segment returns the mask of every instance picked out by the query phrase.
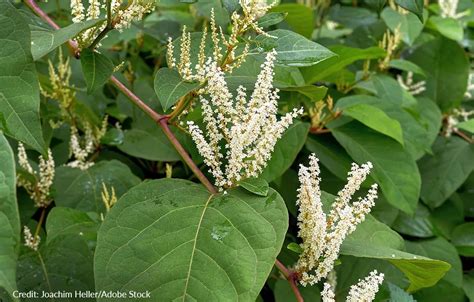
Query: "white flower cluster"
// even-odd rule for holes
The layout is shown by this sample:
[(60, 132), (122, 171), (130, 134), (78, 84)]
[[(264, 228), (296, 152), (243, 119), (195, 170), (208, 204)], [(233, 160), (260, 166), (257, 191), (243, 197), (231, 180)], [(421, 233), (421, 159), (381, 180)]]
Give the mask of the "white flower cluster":
[(469, 14), (469, 11), (460, 12), (460, 13), (457, 12), (458, 8), (459, 0), (439, 0), (438, 2), (441, 12), (441, 17), (445, 18), (449, 18), (458, 19), (463, 17)]
[[(210, 27), (210, 34), (213, 45), (212, 60), (218, 64), (224, 71), (230, 72), (235, 68), (239, 67), (245, 60), (248, 54), (250, 44), (246, 43), (240, 54), (236, 56), (236, 50), (239, 43), (238, 38), (251, 29), (257, 32), (255, 33), (270, 36), (259, 27), (257, 20), (264, 15), (275, 3), (268, 5), (266, 0), (240, 0), (240, 4), (243, 10), (243, 16), (235, 12), (231, 15), (232, 23), (232, 29), (229, 37), (226, 37), (221, 27), (216, 25), (214, 10), (211, 10)], [(180, 61), (178, 64), (174, 54), (174, 46), (171, 37), (168, 40), (167, 63), (170, 68), (176, 68), (184, 80), (193, 81), (205, 82), (207, 79), (205, 71), (207, 61), (205, 51), (207, 40), (207, 27), (204, 27), (199, 49), (198, 60), (193, 72), (190, 56), (191, 42), (191, 36), (184, 25), (182, 33), (180, 48)], [(222, 53), (222, 46), (225, 46), (226, 54)]]
[(71, 130), (69, 146), (70, 148), (70, 157), (74, 157), (74, 161), (68, 163), (67, 165), (74, 168), (78, 168), (82, 170), (86, 170), (95, 163), (91, 161), (88, 161), (88, 157), (96, 150), (100, 142), (100, 140), (105, 134), (107, 130), (107, 126), (108, 116), (105, 116), (102, 122), (102, 125), (100, 129), (95, 129), (88, 123), (84, 123), (84, 137), (82, 138), (83, 144), (81, 144), (81, 139), (79, 135), (77, 127), (71, 124)]
[(397, 75), (397, 80), (401, 87), (412, 95), (414, 96), (419, 94), (425, 91), (426, 89), (426, 81), (421, 81), (414, 83), (413, 78), (413, 71), (412, 73), (411, 71), (407, 73), (407, 76), (405, 80), (401, 75)]
[[(348, 294), (346, 298), (346, 302), (370, 302), (374, 300), (380, 286), (383, 282), (384, 278), (384, 274), (378, 272), (374, 270), (364, 279), (359, 281), (356, 285), (352, 285)], [(323, 302), (335, 302), (335, 298), (334, 289), (327, 283), (325, 283), (323, 291), (321, 294)]]
[(474, 116), (474, 110), (467, 111), (463, 108), (459, 108), (461, 109), (454, 109), (453, 112), (446, 117), (446, 121), (443, 133), (445, 137), (449, 137), (451, 136), (453, 132), (458, 131), (457, 125), (461, 122), (469, 120), (471, 116)]
[(53, 183), (55, 171), (55, 163), (50, 149), (48, 149), (48, 158), (46, 159), (42, 156), (39, 157), (39, 166), (38, 164), (39, 172), (35, 171), (29, 163), (25, 148), (21, 142), (18, 143), (18, 162), (21, 168), (23, 168), (31, 177), (24, 177), (20, 175), (17, 180), (17, 184), (25, 188), (37, 207), (46, 207), (51, 203), (50, 188)]
[(361, 166), (353, 163), (351, 170), (348, 174), (348, 181), (344, 188), (339, 191), (328, 216), (324, 213), (321, 196), (318, 159), (313, 154), (309, 156), (310, 161), (308, 167), (301, 165), (299, 172), (300, 185), (297, 203), (299, 210), (298, 218), (299, 236), (304, 241), (300, 244), (302, 252), (295, 268), (300, 277), (300, 282), (303, 286), (315, 284), (328, 275), (338, 257), (341, 245), (346, 236), (353, 232), (358, 224), (363, 221), (374, 205), (377, 197), (377, 185), (375, 184), (370, 188), (367, 195), (350, 204), (352, 197), (364, 181), (373, 165), (369, 162)]
[[(154, 9), (155, 5), (153, 0), (131, 0), (127, 1), (119, 0), (111, 0), (110, 7), (112, 20), (111, 21), (112, 26), (120, 31), (129, 27), (130, 27), (132, 22), (141, 20), (145, 15)], [(71, 0), (70, 4), (72, 17), (72, 22), (77, 23), (87, 20), (95, 20), (106, 16), (107, 12), (107, 1), (103, 0), (88, 0), (88, 6), (86, 11), (82, 0)], [(84, 31), (76, 37), (76, 39), (81, 47), (87, 47), (106, 26), (105, 21), (99, 25), (88, 29)]]
[[(261, 72), (258, 77), (253, 93), (247, 102), (246, 90), (242, 87), (238, 88), (235, 102), (226, 84), (223, 71), (210, 59), (206, 65), (206, 73), (208, 77), (208, 82), (205, 89), (210, 99), (201, 96), (201, 101), (206, 131), (205, 136), (199, 127), (192, 122), (188, 122), (190, 133), (206, 163), (215, 179), (216, 186), (222, 189), (236, 185), (240, 180), (250, 177), (257, 177), (261, 172), (270, 158), (274, 147), (277, 141), (296, 117), (302, 114), (302, 109), (292, 111), (278, 120), (277, 115), (278, 90), (273, 90), (273, 70), (276, 51), (267, 53), (266, 60), (261, 66)], [(222, 162), (224, 158), (226, 163), (224, 169)]]
[(41, 239), (38, 235), (34, 236), (32, 234), (30, 229), (26, 226), (24, 226), (24, 236), (25, 246), (32, 249), (32, 250), (37, 251), (40, 243)]

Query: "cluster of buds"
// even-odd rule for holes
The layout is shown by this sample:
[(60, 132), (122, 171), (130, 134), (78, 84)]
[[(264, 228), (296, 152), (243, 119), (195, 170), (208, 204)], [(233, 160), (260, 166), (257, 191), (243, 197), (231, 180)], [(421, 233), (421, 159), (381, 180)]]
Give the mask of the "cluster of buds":
[(469, 120), (471, 116), (474, 116), (474, 110), (467, 111), (463, 108), (459, 108), (461, 109), (453, 109), (452, 113), (446, 116), (443, 134), (445, 137), (449, 137), (453, 134), (451, 133), (458, 131), (457, 125), (461, 122), (463, 122)]
[(409, 71), (407, 74), (407, 76), (405, 80), (401, 75), (397, 75), (397, 80), (401, 87), (412, 95), (414, 96), (419, 94), (425, 91), (426, 89), (426, 81), (420, 81), (415, 83), (413, 79), (413, 72)]
[[(116, 203), (117, 201), (117, 198), (115, 190), (113, 186), (111, 186), (110, 191), (110, 192), (105, 183), (102, 183), (101, 199), (104, 204), (106, 211), (107, 214)], [(101, 213), (101, 219), (103, 222), (104, 218), (104, 217), (103, 213)]]
[[(352, 285), (346, 298), (346, 302), (370, 302), (374, 300), (375, 296), (379, 289), (379, 287), (383, 282), (384, 278), (384, 274), (378, 272), (374, 270), (365, 278), (354, 285)], [(335, 302), (335, 297), (334, 288), (329, 284), (325, 282), (323, 290), (321, 294), (323, 302)]]
[[(82, 0), (71, 0), (70, 7), (71, 5), (72, 22), (77, 23), (87, 20), (97, 20), (105, 17), (110, 18), (109, 23), (112, 27), (120, 31), (129, 27), (130, 27), (132, 22), (141, 20), (148, 13), (154, 10), (155, 4), (153, 0), (131, 0), (127, 1), (119, 0), (108, 0), (104, 1), (98, 0), (89, 0), (89, 5), (86, 11)], [(105, 21), (84, 31), (77, 36), (76, 39), (81, 48), (89, 46), (96, 39), (99, 34), (107, 25)]]
[(334, 109), (334, 103), (332, 97), (328, 96), (326, 100), (321, 100), (316, 102), (312, 108), (309, 108), (309, 116), (311, 120), (311, 131), (317, 131), (323, 129), (325, 125), (339, 116), (341, 112)]
[(300, 165), (299, 176), (300, 185), (297, 203), (299, 210), (298, 218), (299, 236), (304, 241), (300, 244), (302, 252), (294, 270), (300, 275), (300, 282), (304, 287), (308, 284), (313, 285), (325, 278), (333, 268), (339, 254), (340, 248), (345, 238), (356, 229), (357, 225), (363, 221), (374, 205), (377, 197), (377, 184), (372, 185), (365, 197), (359, 199), (351, 204), (350, 202), (354, 194), (365, 180), (372, 167), (370, 162), (360, 166), (354, 163), (348, 175), (347, 183), (343, 189), (339, 191), (328, 215), (324, 214), (321, 196), (318, 160), (313, 153), (309, 158), (309, 167)]
[(77, 127), (71, 124), (71, 130), (69, 146), (70, 148), (70, 157), (75, 159), (67, 164), (67, 165), (74, 168), (78, 168), (82, 170), (86, 170), (94, 164), (93, 162), (88, 160), (89, 156), (96, 150), (100, 143), (101, 138), (105, 135), (107, 130), (108, 115), (103, 120), (100, 128), (94, 127), (88, 123), (84, 123), (84, 136), (81, 138), (79, 135)]
[(385, 57), (379, 61), (379, 68), (382, 70), (386, 70), (389, 66), (389, 62), (396, 56), (396, 51), (400, 45), (401, 39), (401, 33), (399, 25), (394, 31), (393, 34), (388, 30), (386, 32), (383, 36), (381, 41), (379, 43), (379, 47), (383, 48), (386, 52)]
[(36, 207), (46, 207), (50, 204), (52, 200), (50, 192), (50, 188), (53, 183), (55, 171), (55, 165), (51, 150), (48, 150), (48, 156), (46, 160), (43, 156), (39, 157), (38, 171), (34, 170), (30, 164), (23, 144), (20, 142), (18, 145), (18, 162), (21, 168), (28, 174), (27, 176), (19, 175), (17, 181), (17, 185), (24, 187), (34, 202)]
[[(266, 0), (240, 0), (243, 14), (241, 15), (236, 12), (232, 13), (232, 29), (228, 38), (224, 33), (221, 27), (216, 25), (214, 10), (211, 11), (210, 26), (210, 36), (213, 46), (212, 57), (212, 61), (217, 63), (223, 71), (231, 72), (243, 63), (249, 51), (249, 45), (247, 42), (239, 55), (235, 54), (239, 43), (239, 38), (251, 29), (258, 34), (268, 35), (262, 28), (258, 26), (257, 20), (264, 15), (274, 4), (268, 5)], [(180, 60), (178, 64), (174, 54), (174, 46), (171, 37), (168, 40), (167, 63), (170, 68), (176, 68), (182, 77), (188, 81), (197, 81), (204, 83), (207, 79), (205, 71), (207, 59), (205, 50), (208, 37), (207, 27), (204, 27), (200, 44), (198, 57), (198, 61), (193, 70), (190, 57), (191, 43), (191, 35), (184, 27), (182, 32), (180, 46)], [(223, 50), (223, 45), (225, 48), (225, 53)]]
[[(248, 101), (244, 86), (239, 87), (235, 101), (228, 89), (223, 72), (214, 61), (206, 65), (206, 73), (209, 77), (205, 89), (210, 98), (209, 100), (201, 95), (201, 102), (206, 130), (206, 134), (196, 125), (192, 122), (188, 122), (189, 131), (210, 172), (214, 176), (216, 186), (222, 189), (237, 185), (239, 181), (251, 177), (257, 177), (261, 172), (270, 158), (277, 141), (297, 116), (302, 115), (302, 109), (292, 111), (283, 116), (280, 120), (277, 119), (278, 99), (278, 90), (273, 90), (273, 70), (276, 51), (267, 53), (266, 60), (261, 66), (261, 72), (258, 77), (254, 90)], [(223, 158), (226, 163), (224, 168), (222, 162)]]
[(70, 62), (69, 58), (64, 58), (61, 49), (59, 52), (59, 58), (56, 69), (53, 64), (52, 61), (48, 60), (49, 68), (48, 66), (50, 85), (51, 83), (51, 88), (47, 90), (42, 87), (40, 87), (41, 94), (45, 97), (52, 99), (57, 101), (61, 112), (62, 119), (65, 120), (69, 119), (71, 115), (71, 111), (73, 107), (75, 102), (75, 98), (76, 94), (74, 86), (70, 84), (71, 72)]
[(30, 229), (26, 226), (24, 226), (24, 232), (23, 230), (24, 236), (25, 246), (37, 252), (41, 239), (38, 235), (33, 236)]

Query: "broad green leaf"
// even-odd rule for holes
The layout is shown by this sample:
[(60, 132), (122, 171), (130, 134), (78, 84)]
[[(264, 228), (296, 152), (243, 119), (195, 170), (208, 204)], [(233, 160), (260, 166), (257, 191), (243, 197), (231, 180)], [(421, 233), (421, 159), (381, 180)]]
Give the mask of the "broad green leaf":
[[(226, 74), (225, 78), (230, 91), (234, 91), (241, 85), (249, 90), (253, 90), (259, 73), (260, 73), (263, 60), (254, 56), (249, 56), (244, 63), (230, 74)], [(275, 65), (274, 72), (273, 87), (281, 89), (287, 87), (304, 86), (304, 80), (298, 68), (294, 67)]]
[(273, 12), (269, 12), (258, 20), (258, 23), (260, 27), (265, 28), (270, 26), (275, 25), (281, 22), (285, 19), (287, 14), (285, 13)]
[(5, 133), (5, 134), (25, 143), (41, 153), (45, 153), (45, 145), (42, 134), (39, 113), (40, 98), (39, 95), (39, 85), (35, 67), (30, 50), (31, 44), (29, 27), (22, 17), (9, 1), (0, 1), (0, 8), (0, 115), (0, 127)]
[(84, 49), (81, 53), (81, 62), (82, 70), (87, 87), (87, 91), (89, 94), (102, 87), (109, 79), (113, 72), (114, 65), (110, 59), (106, 56), (102, 54), (96, 52), (89, 49)]
[(311, 38), (314, 26), (310, 26), (315, 24), (313, 9), (309, 7), (302, 4), (294, 3), (283, 3), (279, 5), (274, 7), (269, 11), (273, 12), (286, 13), (285, 22), (289, 25), (292, 30), (301, 35), (307, 38)]
[(284, 88), (281, 90), (286, 91), (292, 91), (297, 92), (307, 97), (312, 101), (315, 102), (323, 99), (326, 95), (327, 91), (327, 87), (323, 86), (305, 85), (307, 86), (291, 87)]
[[(416, 159), (420, 158), (429, 150), (434, 139), (433, 135), (437, 137), (438, 131), (432, 133), (428, 123), (435, 123), (430, 119), (427, 121), (423, 120), (425, 113), (427, 118), (439, 118), (431, 109), (430, 104), (421, 103), (417, 105), (417, 100), (413, 99), (416, 107), (411, 110), (407, 110), (401, 107), (401, 103), (404, 100), (402, 92), (395, 89), (391, 89), (391, 87), (380, 82), (383, 90), (379, 88), (380, 99), (370, 96), (357, 95), (342, 98), (335, 104), (338, 109), (357, 104), (367, 104), (378, 108), (391, 118), (398, 121), (402, 129), (405, 149), (410, 154)], [(416, 116), (417, 112), (415, 110), (423, 112), (421, 117)], [(433, 104), (435, 108), (437, 106)]]
[(93, 20), (89, 20), (84, 22), (74, 23), (66, 27), (55, 30), (48, 30), (40, 27), (34, 26), (30, 26), (31, 30), (31, 50), (33, 58), (35, 61), (41, 58), (47, 54), (51, 52), (61, 45), (74, 38), (78, 34), (82, 31), (89, 28), (94, 26), (103, 21), (103, 19), (97, 19)]
[(424, 3), (423, 0), (395, 0), (396, 4), (397, 4), (402, 7), (413, 13), (418, 17), (422, 23), (424, 19), (423, 12)]
[(469, 175), (474, 169), (474, 145), (470, 144), (462, 139), (454, 136), (449, 138), (439, 137), (433, 146), (433, 155), (427, 155), (419, 161), (419, 166), (422, 178), (421, 197), (424, 202), (429, 206), (433, 208), (438, 207), (462, 185)]
[(415, 237), (426, 238), (433, 237), (433, 226), (430, 220), (430, 213), (428, 209), (424, 206), (422, 204), (418, 204), (415, 215), (411, 216), (401, 212), (391, 226), (395, 230), (399, 233)]
[(289, 30), (278, 29), (267, 33), (271, 36), (259, 35), (256, 39), (257, 48), (250, 51), (248, 55), (262, 57), (261, 51), (270, 51), (275, 48), (277, 54), (276, 59), (277, 63), (289, 66), (295, 66), (299, 67), (306, 66), (312, 66), (336, 55), (333, 52), (323, 46)]
[(124, 139), (123, 143), (117, 147), (122, 151), (132, 156), (149, 160), (162, 161), (177, 161), (181, 159), (178, 153), (167, 139), (161, 128), (156, 126), (145, 130), (141, 129), (133, 128), (124, 132)]
[(464, 35), (463, 28), (462, 24), (458, 20), (450, 18), (445, 18), (438, 16), (432, 16), (429, 20), (427, 26), (433, 28), (446, 37), (453, 40), (457, 41), (461, 41)]
[[(25, 292), (32, 290), (38, 292), (41, 298), (42, 291), (53, 293), (59, 291), (71, 292), (73, 296), (53, 300), (60, 301), (76, 301), (79, 299), (74, 297), (74, 291), (94, 291), (93, 256), (85, 241), (78, 235), (69, 235), (65, 236), (59, 236), (47, 244), (42, 244), (38, 252), (24, 248), (24, 252), (20, 257), (18, 265), (18, 287), (20, 291)], [(43, 298), (43, 301), (49, 301), (54, 299), (47, 299)]]
[(59, 236), (71, 234), (78, 235), (84, 238), (88, 241), (95, 241), (96, 239), (98, 229), (100, 224), (87, 213), (72, 208), (60, 207), (55, 207), (49, 212), (46, 223), (47, 242), (50, 242)]
[(262, 196), (266, 196), (268, 195), (269, 187), (268, 183), (263, 179), (259, 178), (249, 178), (243, 180), (239, 182), (240, 187), (241, 186), (248, 191), (257, 195)]
[(377, 21), (377, 14), (374, 12), (366, 8), (341, 5), (339, 4), (332, 5), (329, 10), (329, 19), (338, 23), (342, 24), (347, 27), (352, 29), (356, 29), (358, 27), (367, 26), (372, 24)]
[(139, 178), (134, 175), (126, 165), (116, 160), (111, 161), (102, 161), (85, 170), (64, 166), (57, 168), (54, 182), (52, 188), (55, 193), (55, 202), (57, 206), (73, 208), (84, 211), (93, 211), (99, 214), (106, 212), (101, 196), (104, 184), (110, 193), (112, 186), (118, 198), (131, 188), (139, 183)]
[(376, 133), (356, 122), (352, 122), (344, 126), (332, 129), (332, 133), (338, 141), (346, 150), (353, 159), (359, 163), (370, 161), (374, 167), (371, 176), (376, 180), (388, 202), (395, 207), (409, 214), (414, 213), (418, 200), (421, 182), (419, 171), (413, 158), (396, 142), (391, 139)]
[(425, 76), (425, 74), (423, 70), (417, 65), (412, 62), (402, 59), (394, 59), (396, 60), (391, 60), (389, 63), (389, 67), (408, 72), (410, 72), (424, 76)]
[(425, 72), (427, 76), (426, 81), (426, 91), (424, 95), (428, 96), (438, 104), (443, 112), (459, 106), (464, 97), (464, 92), (466, 91), (469, 73), (469, 62), (465, 53), (461, 46), (454, 41), (444, 38), (438, 38), (425, 43), (416, 49), (408, 59), (422, 68)]
[(410, 13), (406, 14), (398, 12), (387, 6), (382, 12), (381, 16), (382, 18), (393, 33), (397, 28), (400, 32), (402, 41), (408, 44), (408, 45), (412, 45), (421, 33), (423, 29), (424, 25), (415, 15)]
[(271, 159), (267, 162), (267, 166), (259, 176), (269, 182), (270, 182), (282, 175), (291, 165), (304, 144), (309, 130), (309, 124), (297, 121), (287, 129), (280, 140), (278, 140), (272, 153)]
[(331, 51), (337, 55), (330, 58), (322, 62), (310, 67), (301, 68), (301, 71), (307, 84), (311, 84), (321, 80), (341, 70), (347, 66), (358, 60), (375, 59), (385, 56), (385, 51), (378, 47), (374, 47), (363, 49), (349, 47), (341, 45), (337, 45), (329, 48)]
[(456, 125), (457, 128), (460, 129), (467, 131), (471, 133), (474, 133), (474, 119), (472, 119), (465, 121), (461, 122)]
[(468, 223), (465, 223), (458, 226), (454, 229), (451, 235), (452, 237), (452, 243), (457, 249), (460, 254), (464, 256), (470, 257), (474, 257), (474, 225), (473, 221)]
[(227, 194), (211, 195), (201, 186), (185, 180), (171, 179), (161, 179), (142, 183), (131, 190), (119, 200), (107, 216), (99, 232), (95, 260), (96, 290), (142, 291), (149, 290), (153, 299), (165, 301), (182, 300), (205, 301), (255, 301), (271, 270), (277, 255), (280, 251), (288, 225), (287, 211), (284, 202), (277, 192), (270, 190), (269, 197), (260, 197), (240, 189), (228, 190)]
[(0, 246), (2, 247), (0, 250), (0, 288), (4, 288), (10, 295), (16, 288), (16, 262), (20, 241), (20, 220), (16, 197), (16, 174), (14, 157), (11, 147), (1, 131), (0, 132)]
[(388, 261), (404, 273), (411, 283), (408, 289), (409, 293), (415, 291), (421, 288), (432, 286), (441, 279), (450, 268), (450, 264), (442, 261), (429, 258), (406, 252), (404, 242), (400, 235), (399, 235), (384, 224), (369, 215), (364, 222), (358, 225), (357, 229), (345, 239), (341, 248), (341, 254), (359, 257), (377, 259)]
[(343, 115), (349, 116), (355, 119), (369, 127), (373, 129), (394, 139), (403, 145), (404, 143), (402, 130), (400, 124), (397, 120), (390, 118), (385, 112), (378, 108), (367, 104), (359, 103), (361, 104), (357, 104), (343, 108)]
[(178, 72), (174, 70), (166, 68), (162, 68), (158, 70), (155, 76), (154, 83), (154, 89), (157, 96), (161, 104), (164, 111), (166, 111), (171, 107), (182, 97), (186, 95), (193, 90), (199, 87), (200, 84), (196, 82), (188, 82), (182, 79)]
[(454, 246), (444, 239), (440, 237), (436, 237), (438, 238), (425, 240), (415, 241), (406, 241), (407, 251), (435, 259), (441, 260), (451, 265), (451, 268), (442, 279), (446, 281), (457, 287), (462, 287), (462, 266), (461, 261)]

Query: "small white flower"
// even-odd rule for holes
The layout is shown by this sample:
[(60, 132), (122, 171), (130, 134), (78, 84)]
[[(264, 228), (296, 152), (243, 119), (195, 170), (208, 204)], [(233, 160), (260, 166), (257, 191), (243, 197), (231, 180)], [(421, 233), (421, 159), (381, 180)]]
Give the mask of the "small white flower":
[(33, 236), (30, 230), (27, 226), (24, 226), (24, 236), (25, 246), (32, 249), (32, 250), (37, 251), (41, 240), (42, 239), (38, 236)]

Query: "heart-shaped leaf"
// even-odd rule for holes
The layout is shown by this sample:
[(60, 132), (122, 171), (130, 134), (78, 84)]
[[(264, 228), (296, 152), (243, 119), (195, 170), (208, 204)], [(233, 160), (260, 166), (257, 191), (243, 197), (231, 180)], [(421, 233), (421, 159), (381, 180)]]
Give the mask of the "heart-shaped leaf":
[(189, 181), (174, 179), (161, 179), (142, 183), (135, 187), (122, 197), (109, 213), (99, 231), (95, 260), (96, 290), (142, 291), (149, 290), (153, 300), (168, 301), (186, 300), (199, 301), (255, 301), (269, 274), (282, 245), (288, 225), (287, 211), (283, 199), (271, 188), (267, 197), (261, 197), (241, 189), (229, 190), (224, 194), (211, 195), (204, 188)]

